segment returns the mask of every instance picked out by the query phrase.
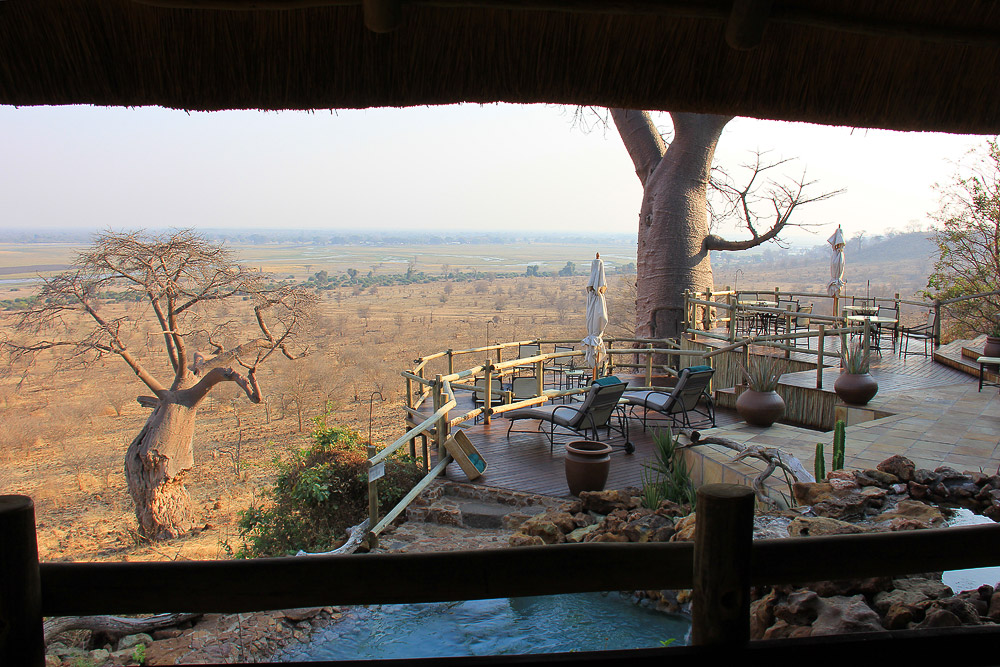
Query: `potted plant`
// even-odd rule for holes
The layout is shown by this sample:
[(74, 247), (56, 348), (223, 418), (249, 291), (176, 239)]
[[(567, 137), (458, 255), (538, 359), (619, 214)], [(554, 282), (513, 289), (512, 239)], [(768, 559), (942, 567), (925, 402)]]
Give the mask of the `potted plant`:
[(846, 403), (857, 405), (865, 405), (877, 394), (878, 388), (877, 382), (870, 374), (870, 351), (864, 348), (862, 341), (855, 339), (845, 349), (843, 355), (843, 371), (834, 384), (834, 389), (838, 396)]
[(990, 326), (984, 346), (983, 356), (992, 357), (1000, 357), (1000, 318), (990, 320)]
[(740, 369), (748, 387), (737, 398), (736, 407), (739, 414), (748, 424), (768, 427), (785, 415), (785, 403), (781, 396), (777, 394), (776, 389), (779, 380), (788, 365), (784, 360), (770, 355), (755, 355), (749, 359), (747, 366), (740, 365)]

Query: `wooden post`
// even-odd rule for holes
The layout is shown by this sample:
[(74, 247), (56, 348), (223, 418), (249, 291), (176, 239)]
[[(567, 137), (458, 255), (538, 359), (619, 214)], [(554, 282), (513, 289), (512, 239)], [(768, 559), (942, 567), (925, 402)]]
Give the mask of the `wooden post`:
[(535, 363), (536, 379), (536, 395), (541, 396), (544, 390), (543, 374), (544, 372), (544, 361), (539, 361)]
[[(646, 387), (652, 386), (652, 376), (653, 356), (653, 352), (647, 352), (646, 359), (645, 382)], [(647, 346), (647, 350), (653, 350), (653, 346), (650, 342)]]
[[(378, 514), (379, 510), (377, 490), (377, 477), (373, 478), (373, 468), (370, 461), (376, 454), (376, 448), (372, 445), (367, 446), (367, 454), (369, 459), (368, 472), (368, 492), (370, 528), (376, 526), (379, 518)], [(377, 545), (377, 536), (370, 531), (367, 537), (369, 550), (375, 549)], [(381, 465), (385, 465), (384, 461)]]
[(941, 305), (940, 300), (935, 299), (934, 304), (934, 330), (933, 334), (934, 338), (934, 344), (935, 348), (940, 347), (941, 343), (941, 333), (942, 329), (941, 322)]
[[(702, 321), (702, 325), (705, 331), (711, 330), (711, 307), (707, 306), (703, 306)], [(712, 301), (711, 291), (707, 292), (706, 301)]]
[(699, 487), (697, 494), (697, 518), (695, 534), (692, 610), (692, 645), (711, 646), (742, 647), (750, 642), (750, 566), (753, 531), (754, 493), (749, 486), (725, 484), (712, 484)]
[[(439, 461), (447, 454), (444, 445), (447, 435), (445, 431), (447, 420), (441, 417), (438, 421), (435, 427), (435, 442)], [(435, 376), (435, 380), (432, 391), (433, 410), (436, 412), (443, 406), (442, 376), (439, 374)]]
[(448, 374), (450, 375), (454, 373), (454, 366), (453, 349), (447, 349), (448, 367)]
[(684, 290), (684, 319), (681, 330), (684, 331), (689, 328), (690, 301), (690, 290)]
[(869, 319), (863, 319), (863, 350), (867, 352), (870, 350), (870, 335), (871, 323)]
[(822, 389), (823, 383), (824, 359), (825, 345), (826, 327), (823, 323), (819, 325), (817, 364), (817, 376), (816, 385), (817, 389)]
[(40, 667), (46, 663), (41, 609), (41, 592), (33, 500), (23, 495), (1, 495), (0, 500), (0, 665)]
[(492, 363), (487, 359), (484, 365), (485, 369), (485, 392), (483, 400), (483, 422), (488, 426), (491, 422), (491, 415), (493, 380), (493, 373), (494, 367)]
[[(408, 376), (406, 379), (406, 394), (405, 403), (408, 408), (413, 408), (412, 393), (412, 381)], [(416, 458), (416, 439), (414, 436), (409, 443), (409, 448), (411, 457)], [(411, 413), (407, 412), (407, 417), (409, 417)]]
[(735, 295), (730, 295), (729, 300), (730, 298), (729, 304), (731, 307), (729, 311), (729, 323), (728, 334), (729, 342), (732, 343), (736, 341), (737, 327), (737, 318), (738, 300)]

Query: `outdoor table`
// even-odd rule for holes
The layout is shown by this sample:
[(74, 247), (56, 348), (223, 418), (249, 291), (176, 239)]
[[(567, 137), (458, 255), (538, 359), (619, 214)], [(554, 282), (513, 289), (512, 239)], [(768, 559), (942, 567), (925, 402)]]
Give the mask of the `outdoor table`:
[[(753, 312), (748, 314), (751, 319), (753, 329), (758, 332), (765, 333), (768, 325), (767, 318), (772, 314), (766, 313), (759, 313)], [(749, 307), (758, 307), (777, 308), (777, 303), (773, 301), (756, 300), (752, 301), (738, 301), (738, 306)]]
[(894, 318), (882, 317), (875, 315), (850, 315), (845, 318), (849, 322), (862, 323), (866, 321), (870, 322), (874, 328), (873, 334), (874, 336), (874, 349), (881, 357), (880, 338), (880, 330), (882, 325), (894, 325), (899, 321)]

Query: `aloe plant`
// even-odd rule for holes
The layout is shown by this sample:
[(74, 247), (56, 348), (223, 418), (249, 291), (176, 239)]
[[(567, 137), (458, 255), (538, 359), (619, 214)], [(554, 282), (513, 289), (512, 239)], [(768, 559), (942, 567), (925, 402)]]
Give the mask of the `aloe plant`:
[(820, 481), (826, 477), (824, 444), (822, 442), (818, 442), (815, 449), (814, 466), (814, 475), (817, 482)]
[(775, 391), (778, 385), (781, 376), (787, 368), (787, 361), (770, 355), (756, 355), (749, 358), (747, 367), (740, 364), (740, 370), (750, 389), (761, 392)]
[(844, 368), (847, 373), (852, 374), (864, 374), (869, 372), (870, 366), (870, 351), (864, 347), (862, 340), (852, 340), (845, 349), (843, 354)]
[(846, 443), (846, 426), (844, 420), (838, 420), (835, 425), (833, 445), (832, 466), (833, 471), (843, 469), (845, 461)]

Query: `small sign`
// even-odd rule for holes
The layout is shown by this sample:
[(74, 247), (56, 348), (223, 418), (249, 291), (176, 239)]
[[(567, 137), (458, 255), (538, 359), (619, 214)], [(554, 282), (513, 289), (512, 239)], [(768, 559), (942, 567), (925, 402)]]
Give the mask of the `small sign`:
[(370, 468), (368, 474), (368, 479), (370, 483), (384, 476), (385, 474), (385, 464), (386, 463), (382, 462)]

